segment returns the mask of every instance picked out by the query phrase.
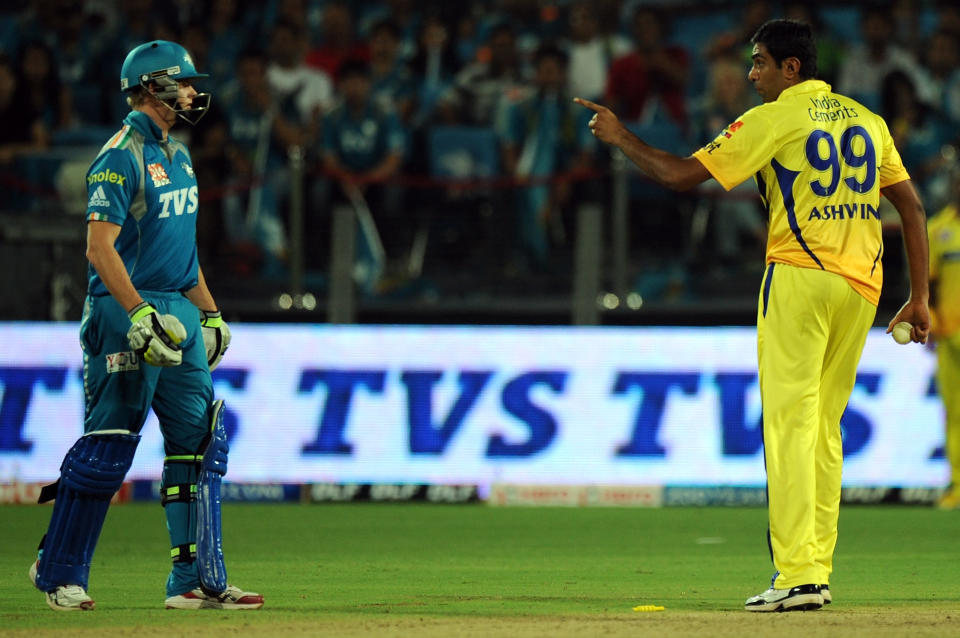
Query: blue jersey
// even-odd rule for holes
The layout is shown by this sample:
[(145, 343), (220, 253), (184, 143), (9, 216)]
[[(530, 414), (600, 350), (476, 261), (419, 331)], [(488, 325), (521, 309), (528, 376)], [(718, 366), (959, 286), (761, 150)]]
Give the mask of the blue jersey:
[(548, 175), (566, 168), (565, 163), (577, 153), (595, 150), (596, 141), (588, 125), (593, 112), (579, 107), (569, 99), (558, 95), (549, 97), (537, 93), (527, 98), (509, 105), (505, 114), (505, 123), (500, 132), (501, 138), (505, 143), (515, 146), (518, 151), (518, 172), (522, 175)]
[[(198, 208), (198, 190), (189, 152), (183, 144), (171, 138), (164, 142), (160, 128), (143, 112), (133, 111), (125, 118), (123, 127), (105, 144), (87, 172), (88, 203), (86, 220), (111, 222), (121, 227), (115, 246), (136, 289), (148, 291), (184, 291), (198, 284), (198, 266), (196, 242), (196, 215)], [(110, 294), (91, 264), (89, 271), (88, 294), (95, 296)]]
[(363, 171), (371, 169), (384, 159), (388, 154), (395, 152), (404, 152), (406, 143), (405, 132), (395, 112), (385, 113), (369, 103), (362, 114), (354, 115), (346, 105), (342, 105), (325, 116), (323, 124), (323, 151), (335, 154), (345, 167), (353, 171)]

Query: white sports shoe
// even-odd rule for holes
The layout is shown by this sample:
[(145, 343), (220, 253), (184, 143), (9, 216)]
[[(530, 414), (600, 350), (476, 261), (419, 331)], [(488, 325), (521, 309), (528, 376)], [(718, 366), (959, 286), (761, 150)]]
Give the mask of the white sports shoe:
[(228, 585), (226, 591), (218, 595), (212, 596), (205, 594), (199, 587), (183, 594), (168, 597), (165, 602), (165, 608), (170, 609), (221, 609), (225, 610), (258, 609), (262, 607), (264, 602), (262, 595), (254, 592), (245, 592), (232, 585)]
[(815, 584), (798, 585), (790, 589), (780, 589), (770, 588), (764, 592), (748, 599), (745, 603), (745, 610), (750, 611), (762, 612), (785, 611), (803, 611), (820, 609), (824, 603), (824, 599), (820, 591), (820, 586)]
[[(80, 585), (62, 585), (50, 592), (45, 592), (47, 605), (57, 611), (77, 611), (94, 610), (95, 602)], [(31, 563), (28, 574), (31, 581), (36, 587), (38, 560)]]

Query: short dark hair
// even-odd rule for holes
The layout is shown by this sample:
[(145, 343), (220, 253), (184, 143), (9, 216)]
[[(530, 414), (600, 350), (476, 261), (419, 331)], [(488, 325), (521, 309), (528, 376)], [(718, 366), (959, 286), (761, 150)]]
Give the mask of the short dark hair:
[(268, 63), (268, 57), (263, 48), (258, 45), (252, 44), (241, 49), (236, 58), (237, 63), (247, 60), (255, 60), (265, 65)]
[(535, 66), (539, 66), (541, 62), (547, 59), (552, 59), (556, 61), (558, 65), (564, 68), (568, 67), (569, 58), (568, 54), (558, 46), (551, 42), (547, 42), (538, 46), (533, 55), (533, 62)]
[(370, 66), (367, 61), (359, 58), (348, 58), (338, 67), (336, 76), (339, 82), (350, 77), (361, 77), (368, 78), (370, 75)]
[(371, 37), (383, 31), (396, 40), (400, 40), (402, 36), (402, 32), (397, 22), (389, 18), (382, 18), (373, 23), (367, 34)]
[(799, 76), (804, 79), (809, 79), (815, 77), (817, 73), (817, 51), (812, 29), (810, 25), (800, 21), (785, 19), (774, 19), (763, 24), (756, 32), (750, 40), (751, 44), (763, 44), (778, 66), (786, 59), (790, 57), (796, 57), (800, 63)]

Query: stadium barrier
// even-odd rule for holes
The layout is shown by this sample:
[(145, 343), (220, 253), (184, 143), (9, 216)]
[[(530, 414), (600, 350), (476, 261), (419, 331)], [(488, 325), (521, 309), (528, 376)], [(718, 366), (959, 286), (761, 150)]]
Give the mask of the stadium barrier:
[[(525, 494), (522, 500), (551, 502), (559, 485), (574, 491), (573, 502), (643, 502), (649, 486), (661, 486), (663, 504), (755, 503), (765, 484), (753, 328), (402, 326), (339, 326), (237, 323), (229, 355), (213, 375), (216, 394), (226, 402), (225, 424), (231, 447), (230, 481), (240, 485), (312, 485), (308, 500), (403, 499), (451, 488), (476, 489), (478, 497), (491, 502), (491, 494)], [(849, 405), (843, 417), (846, 499), (867, 502), (894, 498), (921, 500), (947, 483), (942, 407), (934, 383), (935, 355), (919, 345), (899, 346), (879, 328), (870, 332)], [(17, 345), (0, 353), (0, 484), (50, 483), (58, 474), (63, 455), (81, 433), (83, 418), (82, 363), (74, 323), (0, 323), (0, 341)], [(155, 417), (149, 416), (128, 480), (157, 481), (162, 467), (163, 447)], [(288, 487), (237, 488), (240, 494), (287, 494)], [(27, 501), (28, 487), (13, 490)], [(612, 491), (596, 497), (598, 485)]]
[[(619, 150), (611, 152), (609, 164), (602, 169), (575, 171), (522, 179), (504, 175), (483, 156), (490, 153), (455, 144), (443, 151), (436, 151), (428, 174), (403, 174), (379, 183), (430, 194), (430, 198), (450, 197), (455, 211), (456, 200), (552, 184), (592, 184), (609, 206), (592, 197), (580, 200), (573, 213), (571, 238), (573, 262), (566, 321), (578, 325), (601, 324), (602, 312), (628, 307), (637, 274), (632, 262), (630, 206), (659, 188), (638, 172)], [(285, 259), (286, 281), (277, 285), (275, 310), (309, 310), (319, 305), (325, 308), (328, 322), (353, 324), (357, 319), (358, 297), (377, 287), (378, 279), (384, 277), (384, 258), (376, 212), (360, 193), (350, 199), (349, 206), (329, 211), (330, 262), (324, 273), (327, 298), (318, 301), (311, 293), (306, 264), (307, 245), (317, 240), (304, 236), (305, 220), (313, 213), (306, 192), (314, 180), (337, 178), (307, 164), (303, 149), (292, 146), (288, 153), (288, 253)], [(26, 200), (3, 216), (0, 235), (13, 246), (27, 241), (70, 259), (55, 257), (41, 296), (48, 298), (45, 315), (28, 315), (35, 319), (63, 320), (77, 318), (79, 305), (69, 288), (83, 286), (74, 264), (76, 255), (82, 258), (83, 227), (77, 219), (77, 232), (67, 237), (63, 232), (51, 233), (48, 229), (65, 227), (73, 214), (82, 215), (86, 199), (81, 172), (89, 159), (81, 148), (62, 148), (29, 159), (24, 170), (0, 171), (0, 183)], [(263, 179), (206, 187), (200, 192), (201, 205), (213, 206), (234, 195), (245, 195), (263, 185)], [(410, 278), (420, 276), (431, 238), (419, 228), (408, 258)], [(698, 219), (690, 224), (693, 242), (701, 242), (710, 205), (702, 205), (687, 212)], [(701, 189), (694, 195), (698, 201), (711, 202), (720, 197), (743, 198), (758, 202), (758, 196)], [(35, 299), (16, 312), (38, 312)], [(357, 253), (358, 233), (361, 246), (374, 246), (363, 254)], [(281, 293), (290, 299), (288, 303), (279, 302)], [(53, 172), (54, 177), (39, 177), (44, 172)], [(372, 182), (353, 182), (358, 188)], [(645, 184), (643, 192), (637, 192), (637, 184)]]

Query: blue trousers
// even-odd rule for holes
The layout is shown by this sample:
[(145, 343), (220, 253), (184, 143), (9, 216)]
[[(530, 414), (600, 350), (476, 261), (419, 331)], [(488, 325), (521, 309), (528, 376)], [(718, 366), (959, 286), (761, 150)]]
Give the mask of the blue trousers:
[[(115, 429), (123, 429), (139, 433), (151, 407), (157, 415), (167, 458), (202, 454), (201, 446), (210, 428), (209, 411), (214, 395), (197, 308), (180, 293), (140, 291), (145, 300), (156, 308), (159, 314), (174, 314), (186, 328), (187, 338), (182, 342), (183, 362), (179, 366), (163, 368), (149, 365), (133, 356), (126, 336), (130, 323), (127, 313), (112, 296), (87, 297), (80, 334), (84, 356), (85, 432)], [(195, 503), (169, 503), (165, 508), (172, 547), (194, 543), (196, 538), (196, 520)], [(193, 561), (175, 562), (167, 582), (167, 596), (178, 595), (199, 586), (199, 578)], [(162, 486), (196, 483), (196, 466), (188, 463), (165, 463)]]
[(183, 364), (163, 369), (129, 357), (130, 347), (126, 337), (130, 324), (127, 313), (111, 296), (87, 297), (80, 336), (84, 357), (85, 433), (107, 429), (126, 429), (139, 434), (151, 407), (158, 417), (167, 455), (194, 454), (210, 427), (206, 417), (213, 398), (212, 380), (207, 364), (197, 308), (179, 292), (141, 292), (145, 300), (156, 308), (159, 314), (174, 314), (186, 328), (187, 336), (181, 346), (183, 350)]

